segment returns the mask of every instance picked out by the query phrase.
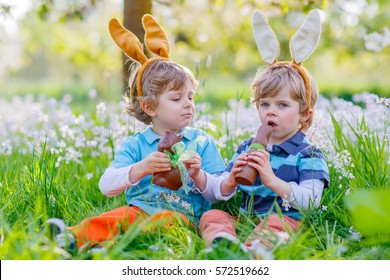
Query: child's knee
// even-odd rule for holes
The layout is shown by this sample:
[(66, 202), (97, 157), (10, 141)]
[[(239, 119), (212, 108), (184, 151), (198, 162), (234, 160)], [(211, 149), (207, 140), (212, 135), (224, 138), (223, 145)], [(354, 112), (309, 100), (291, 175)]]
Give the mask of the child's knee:
[[(233, 223), (234, 219), (230, 214), (224, 211), (217, 209), (213, 209), (208, 211), (203, 214), (200, 220), (199, 227), (199, 229), (201, 232), (207, 229), (211, 228), (215, 229), (216, 228), (227, 226)], [(231, 227), (235, 227), (232, 224)]]
[(200, 226), (201, 228), (202, 224), (209, 223), (215, 221), (215, 220), (220, 221), (222, 220), (220, 219), (226, 220), (224, 219), (230, 220), (233, 218), (227, 212), (217, 209), (213, 209), (206, 212), (201, 216), (200, 221)]

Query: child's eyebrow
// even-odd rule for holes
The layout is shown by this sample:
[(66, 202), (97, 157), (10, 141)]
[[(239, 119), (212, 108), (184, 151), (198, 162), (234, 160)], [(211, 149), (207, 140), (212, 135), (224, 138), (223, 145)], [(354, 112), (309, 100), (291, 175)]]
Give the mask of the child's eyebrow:
[(292, 101), (288, 99), (278, 99), (275, 101), (280, 102), (289, 103)]

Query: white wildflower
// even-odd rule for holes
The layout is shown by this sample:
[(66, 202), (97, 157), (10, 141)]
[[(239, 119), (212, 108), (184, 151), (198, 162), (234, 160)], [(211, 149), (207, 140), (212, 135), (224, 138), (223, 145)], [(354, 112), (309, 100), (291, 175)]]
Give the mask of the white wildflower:
[(160, 248), (159, 247), (154, 245), (151, 245), (147, 248), (150, 250), (156, 252), (160, 250)]
[(12, 154), (12, 148), (11, 141), (9, 140), (5, 140), (2, 142), (0, 142), (0, 154), (6, 155), (7, 156), (11, 156)]
[(282, 205), (283, 208), (284, 206), (285, 211), (289, 211), (289, 207), (290, 208), (292, 207), (287, 199), (287, 194), (284, 194), (282, 200), (283, 200)]
[(104, 114), (106, 111), (106, 107), (105, 103), (101, 102), (102, 103), (99, 103), (96, 107), (97, 114), (100, 115)]
[(97, 247), (94, 247), (90, 249), (87, 250), (87, 253), (94, 254), (102, 254), (107, 253), (107, 249), (105, 247), (101, 247), (95, 246)]
[(354, 226), (351, 226), (348, 231), (350, 234), (350, 239), (353, 241), (360, 241), (361, 237), (361, 234), (352, 227)]
[(56, 163), (55, 162), (55, 167), (58, 168), (59, 167), (61, 163), (64, 159), (61, 155), (59, 158), (58, 156)]
[(255, 259), (269, 260), (273, 260), (274, 258), (274, 256), (272, 252), (264, 245), (258, 240), (257, 239), (252, 242), (252, 243), (248, 248), (248, 249), (251, 253)]
[(81, 115), (77, 117), (74, 122), (76, 123), (74, 124), (81, 125), (85, 123), (85, 116), (83, 115)]
[(74, 97), (70, 94), (66, 94), (65, 96), (64, 94), (62, 101), (67, 104), (71, 102), (73, 98)]
[(186, 201), (182, 200), (181, 205), (182, 207), (188, 210), (190, 210), (191, 206), (191, 204), (190, 204)]
[(88, 92), (88, 97), (91, 99), (95, 99), (97, 96), (97, 90), (95, 88), (91, 88)]
[(283, 244), (287, 242), (290, 238), (290, 236), (287, 232), (283, 231), (279, 232), (277, 232), (278, 239), (278, 243)]
[(389, 45), (390, 44), (389, 37), (390, 37), (387, 30), (385, 30), (383, 34), (381, 34), (375, 31), (375, 32), (368, 34), (364, 35), (365, 45), (366, 49), (371, 51), (378, 52)]
[(54, 207), (56, 203), (56, 199), (52, 194), (49, 196), (49, 200), (52, 207)]

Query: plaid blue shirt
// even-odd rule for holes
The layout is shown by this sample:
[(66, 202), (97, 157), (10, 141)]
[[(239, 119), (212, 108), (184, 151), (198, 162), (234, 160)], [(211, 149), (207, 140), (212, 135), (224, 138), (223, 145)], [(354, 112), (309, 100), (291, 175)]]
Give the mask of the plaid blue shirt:
[[(279, 145), (273, 145), (270, 154), (270, 164), (276, 176), (281, 179), (287, 182), (294, 182), (298, 184), (304, 180), (319, 179), (325, 182), (324, 188), (329, 185), (329, 171), (323, 155), (321, 151), (309, 142), (304, 133), (299, 131), (292, 137)], [(257, 176), (253, 186), (238, 185), (238, 189), (243, 191), (242, 203), (240, 209), (245, 212), (249, 212), (263, 217), (270, 213), (276, 213), (275, 202), (277, 203), (284, 215), (288, 216), (295, 219), (301, 219), (302, 217), (298, 210), (294, 208), (290, 208), (287, 210), (282, 206), (283, 200), (269, 188), (262, 184), (260, 176)], [(230, 172), (238, 156), (248, 150), (252, 142), (252, 138), (241, 143), (226, 170)]]
[[(151, 183), (152, 175), (148, 175), (142, 178), (137, 185), (131, 186), (125, 190), (125, 194), (128, 205), (138, 206), (151, 216), (164, 210), (170, 210), (182, 213), (188, 217), (192, 222), (197, 223), (201, 215), (206, 211), (211, 209), (211, 203), (203, 198), (194, 185), (190, 177), (186, 173), (186, 184), (192, 188), (187, 195), (182, 188), (176, 191), (171, 190)], [(116, 154), (114, 160), (109, 167), (119, 168), (131, 165), (140, 161), (147, 157), (151, 153), (157, 151), (158, 143), (161, 137), (153, 132), (150, 127), (141, 132), (139, 132), (126, 139)], [(197, 144), (196, 151), (202, 159), (202, 169), (210, 174), (217, 173), (222, 173), (226, 167), (220, 155), (212, 138), (202, 130), (188, 127), (186, 127), (179, 133), (183, 135), (182, 141), (187, 149), (189, 144), (199, 136), (205, 136), (204, 146)]]

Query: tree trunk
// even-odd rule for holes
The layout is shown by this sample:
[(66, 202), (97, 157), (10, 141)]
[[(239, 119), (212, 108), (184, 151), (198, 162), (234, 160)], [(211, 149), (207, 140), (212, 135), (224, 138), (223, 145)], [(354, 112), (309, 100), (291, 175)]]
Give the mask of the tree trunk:
[[(144, 38), (144, 32), (141, 20), (143, 15), (151, 12), (152, 4), (152, 0), (124, 0), (124, 27), (134, 33), (139, 39), (143, 44)], [(123, 66), (122, 77), (124, 93), (126, 91), (128, 84), (129, 73), (127, 64), (126, 62), (130, 59), (123, 54), (122, 56)]]

